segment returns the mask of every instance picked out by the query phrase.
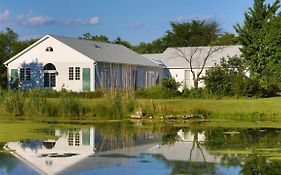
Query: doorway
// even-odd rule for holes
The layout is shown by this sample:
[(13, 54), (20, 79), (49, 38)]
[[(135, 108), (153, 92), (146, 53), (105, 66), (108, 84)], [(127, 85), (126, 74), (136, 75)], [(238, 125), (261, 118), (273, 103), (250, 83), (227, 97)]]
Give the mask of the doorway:
[(45, 65), (43, 69), (44, 73), (44, 87), (47, 88), (52, 88), (56, 87), (56, 77), (57, 73), (56, 68), (52, 63), (49, 63)]

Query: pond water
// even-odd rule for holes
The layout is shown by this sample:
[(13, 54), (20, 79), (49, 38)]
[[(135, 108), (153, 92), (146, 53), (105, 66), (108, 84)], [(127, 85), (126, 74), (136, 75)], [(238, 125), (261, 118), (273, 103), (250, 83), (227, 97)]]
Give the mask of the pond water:
[(72, 175), (83, 174), (115, 175), (132, 174), (136, 175), (141, 174), (152, 175), (179, 174), (212, 174), (229, 175), (243, 174), (247, 175), (264, 174), (281, 174), (281, 129), (269, 128), (249, 128), (245, 129), (237, 128), (203, 127), (197, 124), (187, 127), (174, 127), (169, 124), (149, 124), (129, 122), (118, 122), (112, 123), (97, 124), (92, 126), (82, 126), (71, 128), (65, 128), (53, 127), (49, 129), (39, 130), (33, 132), (43, 132), (51, 137), (48, 139), (29, 139), (0, 143), (0, 174), (67, 174)]

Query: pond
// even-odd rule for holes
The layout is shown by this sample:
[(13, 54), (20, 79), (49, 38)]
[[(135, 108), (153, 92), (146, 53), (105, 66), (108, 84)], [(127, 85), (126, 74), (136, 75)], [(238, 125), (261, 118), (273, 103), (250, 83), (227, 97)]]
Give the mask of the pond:
[[(31, 131), (38, 134), (38, 138), (27, 139), (27, 138), (5, 142), (0, 142), (0, 174), (67, 174), (72, 175), (83, 174), (129, 174), (148, 174), (159, 174), (163, 175), (168, 174), (232, 174), (230, 175), (241, 174), (249, 175), (258, 174), (281, 174), (281, 129), (275, 128), (236, 128), (204, 127), (199, 124), (188, 125), (188, 127), (180, 126), (172, 126), (168, 123), (162, 123), (158, 124), (126, 121), (127, 122), (100, 123), (98, 124), (67, 127), (54, 126), (40, 129), (34, 129)], [(20, 132), (15, 129), (15, 133)]]

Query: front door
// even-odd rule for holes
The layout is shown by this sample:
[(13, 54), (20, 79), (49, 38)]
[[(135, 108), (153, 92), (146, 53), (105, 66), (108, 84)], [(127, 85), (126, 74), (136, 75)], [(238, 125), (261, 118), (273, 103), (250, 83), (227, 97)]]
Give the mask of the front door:
[(83, 91), (90, 91), (90, 68), (83, 68)]
[(56, 86), (56, 74), (54, 73), (45, 72), (44, 75), (44, 87), (47, 88), (52, 88)]

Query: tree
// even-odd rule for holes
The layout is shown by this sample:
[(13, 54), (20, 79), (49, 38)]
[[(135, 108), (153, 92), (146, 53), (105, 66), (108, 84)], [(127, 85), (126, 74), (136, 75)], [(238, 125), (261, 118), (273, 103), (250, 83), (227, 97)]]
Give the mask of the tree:
[(110, 43), (109, 38), (107, 36), (103, 35), (91, 35), (91, 34), (87, 32), (88, 33), (83, 34), (83, 36), (78, 38), (82, 39), (89, 40), (95, 41), (102, 42)]
[(5, 32), (1, 32), (0, 35), (0, 87), (6, 87), (7, 83), (7, 70), (5, 66), (3, 63), (15, 54), (13, 50), (15, 43), (17, 43), (18, 36), (12, 29), (8, 28), (7, 28)]
[(163, 41), (162, 38), (158, 38), (160, 39), (157, 39), (149, 43), (142, 42), (138, 45), (134, 47), (134, 50), (139, 53), (142, 54), (157, 53), (161, 53), (165, 51), (167, 47)]
[(172, 22), (171, 25), (172, 29), (171, 31), (167, 31), (165, 36), (163, 37), (163, 41), (167, 47), (183, 47), (194, 46), (192, 47), (199, 46), (206, 46), (210, 45), (211, 42), (215, 41), (220, 31), (218, 23), (214, 21), (210, 22), (201, 21), (197, 21), (193, 20), (194, 21), (184, 23), (180, 23)]
[(115, 41), (112, 43), (116, 44), (119, 44), (131, 49), (133, 49), (132, 43), (131, 45), (128, 41), (126, 41), (121, 39), (121, 37), (117, 37)]
[[(199, 81), (207, 62), (212, 55), (217, 52), (225, 48), (221, 46), (211, 46), (209, 47), (190, 47), (189, 49), (185, 48), (175, 48), (177, 55), (185, 59), (188, 64), (188, 68), (189, 67), (192, 74), (192, 76), (194, 84), (194, 88), (197, 89), (198, 89)], [(195, 68), (199, 70), (197, 72), (195, 69)]]
[(269, 29), (273, 22), (276, 16), (276, 13), (279, 8), (279, 0), (277, 0), (271, 5), (265, 3), (265, 0), (254, 0), (254, 6), (251, 8), (249, 8), (249, 11), (245, 13), (245, 18), (243, 26), (236, 24), (235, 29), (238, 34), (238, 40), (243, 46), (241, 49), (242, 55), (246, 60), (249, 68), (252, 74), (258, 76), (262, 75), (267, 68), (269, 62), (271, 62), (270, 57), (267, 52), (268, 46), (265, 41), (265, 38), (268, 34)]
[(211, 44), (214, 45), (226, 46), (229, 45), (236, 45), (238, 44), (237, 37), (233, 34), (225, 32), (226, 33), (221, 34), (217, 36), (215, 41)]

